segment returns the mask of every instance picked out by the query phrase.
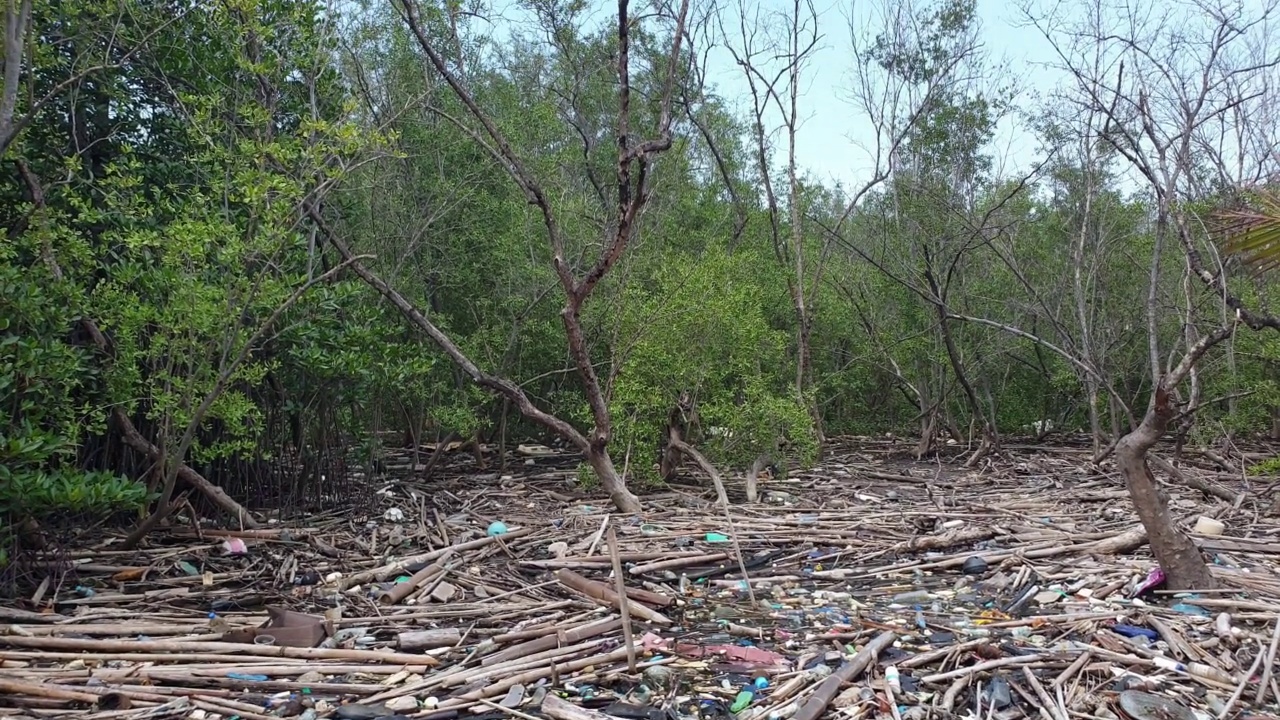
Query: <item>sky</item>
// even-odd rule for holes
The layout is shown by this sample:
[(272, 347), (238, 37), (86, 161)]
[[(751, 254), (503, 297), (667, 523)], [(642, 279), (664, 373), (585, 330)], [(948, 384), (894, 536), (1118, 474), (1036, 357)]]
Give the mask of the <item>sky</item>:
[[(854, 73), (849, 16), (856, 17), (855, 29), (865, 36), (872, 27), (869, 16), (888, 6), (936, 7), (936, 0), (812, 0), (817, 10), (820, 41), (803, 72), (799, 102), (801, 120), (797, 140), (797, 161), (801, 171), (830, 188), (839, 182), (849, 194), (874, 176), (874, 137), (865, 111), (851, 104), (848, 93)], [(1083, 0), (976, 0), (980, 53), (986, 67), (1001, 69), (985, 76), (1015, 90), (1014, 107), (1035, 113), (1051, 101), (1055, 90), (1075, 83), (1058, 66), (1059, 59), (1048, 39), (1028, 20), (1021, 8), (1030, 4), (1038, 15), (1055, 15), (1055, 40), (1069, 42), (1060, 23), (1079, 23), (1092, 4)], [(1194, 0), (1183, 2), (1163, 0), (1119, 0), (1104, 3), (1108, 22), (1135, 22), (1161, 37), (1156, 42), (1169, 42), (1173, 32), (1191, 53), (1199, 55), (1215, 24)], [(586, 27), (609, 27), (616, 23), (617, 0), (478, 0), (489, 13), (483, 25), (496, 35), (514, 32), (538, 36), (530, 5), (541, 2), (582, 2)], [(1025, 175), (1043, 161), (1038, 140), (1023, 114), (1012, 111), (1003, 118), (985, 151), (994, 161), (993, 176), (1009, 179)], [(712, 92), (737, 108), (739, 119), (750, 118), (750, 88), (728, 49), (714, 47), (704, 66)], [(782, 18), (771, 30), (780, 35), (793, 0), (690, 0), (695, 12), (706, 13), (709, 7), (720, 7), (729, 33), (735, 32), (737, 8), (743, 4), (765, 17)], [(1207, 0), (1226, 11), (1239, 12), (1252, 19), (1280, 8), (1280, 0)], [(1133, 192), (1145, 185), (1133, 167), (1117, 168), (1120, 185)], [(1240, 50), (1271, 34), (1270, 20), (1251, 29)], [(631, 0), (632, 16), (641, 18), (653, 8), (651, 0)], [(774, 136), (774, 170), (785, 160), (784, 136)], [(778, 131), (780, 117), (767, 118), (770, 131)], [(1106, 53), (1108, 65), (1116, 59), (1114, 46)], [(740, 38), (731, 37), (727, 41), (740, 46)], [(1256, 49), (1273, 55), (1270, 46)], [(1189, 69), (1199, 60), (1188, 57)]]
[[(840, 181), (848, 192), (873, 176), (874, 162), (870, 153), (875, 139), (863, 113), (846, 100), (853, 60), (850, 50), (850, 16), (858, 17), (886, 0), (813, 0), (819, 15), (820, 44), (809, 60), (801, 80), (800, 108), (801, 124), (797, 139), (797, 161), (802, 171), (830, 186)], [(1051, 66), (1055, 55), (1038, 31), (1026, 25), (1018, 8), (1022, 0), (977, 0), (980, 41), (990, 62), (1003, 61), (1015, 73), (1021, 94), (1016, 101), (1027, 108), (1036, 103), (1035, 95), (1051, 89), (1060, 76)], [(1036, 140), (1015, 117), (1002, 120), (991, 148), (997, 174), (1009, 175), (1030, 169), (1036, 162)], [(743, 119), (749, 116), (749, 88), (729, 53), (719, 47), (708, 56), (706, 72), (716, 94), (738, 108)], [(510, 27), (527, 27), (532, 18), (519, 0), (493, 0), (492, 9)], [(589, 25), (616, 22), (616, 0), (587, 0)], [(764, 15), (790, 9), (793, 0), (760, 0), (757, 4)], [(737, 0), (719, 0), (718, 4), (730, 11), (736, 8)], [(638, 11), (648, 3), (632, 0), (633, 11)], [(693, 6), (705, 8), (708, 0), (693, 0)], [(930, 6), (929, 0), (920, 0), (918, 6)], [(1045, 0), (1050, 3), (1075, 0)]]
[[(851, 8), (870, 3), (847, 0), (816, 0), (822, 39), (801, 81), (800, 109), (801, 123), (797, 139), (797, 163), (825, 184), (840, 181), (849, 189), (862, 183), (873, 174), (874, 133), (859, 116), (865, 114), (846, 100), (853, 63), (849, 35)], [(1052, 67), (1056, 56), (1038, 31), (1026, 25), (1017, 3), (1006, 0), (977, 0), (981, 45), (991, 61), (1003, 60), (1016, 76), (1018, 103), (1031, 108), (1039, 94), (1049, 92), (1062, 75)], [(996, 159), (996, 170), (1013, 173), (1030, 169), (1037, 162), (1036, 139), (1016, 116), (1002, 120), (990, 149)], [(709, 59), (707, 73), (722, 98), (738, 101), (744, 116), (750, 106), (748, 86), (727, 52), (719, 52)], [(791, 0), (762, 0), (760, 7), (780, 10), (791, 7)], [(854, 18), (862, 14), (856, 8)]]

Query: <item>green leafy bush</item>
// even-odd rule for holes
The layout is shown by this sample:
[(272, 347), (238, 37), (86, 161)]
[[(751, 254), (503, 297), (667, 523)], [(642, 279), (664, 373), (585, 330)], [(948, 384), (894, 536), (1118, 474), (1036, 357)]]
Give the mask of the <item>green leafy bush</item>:
[(13, 542), (12, 528), (29, 518), (38, 519), (61, 512), (101, 514), (140, 506), (147, 498), (143, 485), (109, 473), (81, 471), (76, 465), (78, 441), (82, 429), (102, 419), (87, 406), (96, 372), (87, 353), (66, 340), (75, 322), (76, 295), (73, 288), (41, 272), (39, 267), (20, 267), (25, 258), (21, 244), (0, 255), (0, 405), (5, 415), (0, 427), (0, 564), (8, 560), (5, 550)]
[(660, 259), (662, 271), (649, 283), (632, 283), (622, 299), (618, 350), (624, 358), (612, 399), (615, 428), (614, 446), (621, 452), (629, 451), (631, 475), (645, 481), (657, 480), (654, 447), (664, 441), (667, 417), (683, 392), (695, 402), (702, 431), (692, 439), (713, 462), (739, 468), (750, 465), (761, 453), (771, 453), (784, 440), (796, 458), (805, 463), (816, 455), (816, 436), (804, 400), (796, 394), (788, 352), (789, 334), (770, 325), (768, 309), (786, 302), (784, 285), (763, 269), (771, 266), (763, 257), (743, 248), (732, 254), (718, 247), (710, 247), (695, 261), (674, 256)]

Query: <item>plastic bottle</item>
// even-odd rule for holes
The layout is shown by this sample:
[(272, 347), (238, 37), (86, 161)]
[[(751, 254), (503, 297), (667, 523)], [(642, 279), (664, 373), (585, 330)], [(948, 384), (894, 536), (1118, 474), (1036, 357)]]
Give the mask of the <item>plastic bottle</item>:
[(891, 691), (897, 694), (902, 692), (900, 681), (900, 675), (898, 669), (893, 664), (885, 668), (885, 682)]
[(754, 692), (749, 689), (744, 689), (738, 693), (730, 708), (730, 712), (736, 714), (741, 712), (751, 705), (754, 700)]
[(1236, 681), (1231, 675), (1215, 667), (1200, 663), (1193, 662), (1184, 664), (1165, 657), (1156, 657), (1151, 660), (1158, 667), (1175, 672), (1202, 677), (1226, 685), (1235, 685)]
[(892, 599), (892, 603), (903, 604), (915, 604), (928, 602), (931, 598), (930, 592), (923, 590), (915, 590), (896, 594)]

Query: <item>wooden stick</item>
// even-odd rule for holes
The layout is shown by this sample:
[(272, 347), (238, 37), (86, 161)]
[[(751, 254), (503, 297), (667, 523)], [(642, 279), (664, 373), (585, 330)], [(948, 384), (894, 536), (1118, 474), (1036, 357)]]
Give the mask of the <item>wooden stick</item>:
[(621, 598), (612, 590), (603, 584), (591, 581), (566, 568), (562, 568), (555, 573), (556, 577), (567, 587), (577, 591), (604, 605), (618, 609), (623, 602), (628, 606), (630, 613), (650, 622), (663, 625), (669, 625), (673, 624), (671, 620), (663, 615), (637, 602)]
[(1065, 714), (1065, 709), (1062, 714), (1059, 712), (1060, 708), (1048, 694), (1042, 684), (1029, 667), (1023, 665), (1022, 670), (1024, 676), (1042, 705), (1041, 706), (1042, 711), (1049, 715), (1052, 720), (1070, 720), (1069, 716)]
[(1092, 652), (1086, 650), (1067, 668), (1053, 680), (1052, 685), (1059, 688), (1071, 679), (1077, 672), (1091, 661), (1093, 657)]
[(726, 519), (726, 528), (729, 533), (751, 604), (755, 607), (759, 605), (750, 581), (750, 576), (746, 568), (745, 559), (731, 513), (726, 491), (718, 471), (710, 461), (697, 450), (688, 444), (673, 437), (670, 442), (673, 447), (692, 458), (710, 477), (714, 485)]
[[(544, 678), (549, 678), (575, 672), (584, 668), (624, 660), (626, 655), (625, 649), (620, 648), (612, 651), (546, 667), (537, 668), (498, 681), (493, 684), (444, 700), (438, 707), (438, 711), (454, 710), (469, 706), (475, 699), (492, 697), (504, 693), (515, 685), (528, 685)], [(398, 689), (396, 694), (405, 694)]]
[(541, 709), (543, 713), (554, 720), (612, 720), (611, 716), (605, 714), (599, 711), (584, 708), (561, 699), (552, 693), (547, 693), (541, 705)]
[(613, 616), (595, 622), (582, 624), (572, 628), (552, 628), (549, 632), (525, 642), (510, 646), (483, 659), (480, 665), (487, 666), (518, 658), (525, 657), (547, 650), (578, 642), (612, 632), (621, 626), (621, 621)]
[(859, 675), (888, 647), (896, 641), (897, 635), (891, 631), (885, 631), (878, 635), (859, 651), (853, 658), (846, 662), (816, 688), (794, 716), (794, 720), (815, 720), (824, 713), (831, 702), (838, 693), (841, 685), (852, 680)]
[(612, 720), (609, 716), (600, 711), (578, 706), (562, 700), (553, 693), (547, 693), (547, 697), (543, 697), (543, 713), (554, 720)]
[(964, 675), (976, 673), (1000, 667), (1032, 664), (1046, 661), (1046, 657), (1032, 656), (1018, 656), (1006, 657), (988, 661), (971, 666), (960, 668), (956, 670), (926, 676), (920, 679), (920, 683), (933, 683), (940, 682)]
[(1217, 720), (1225, 720), (1230, 714), (1235, 705), (1243, 694), (1248, 685), (1250, 679), (1257, 670), (1266, 656), (1259, 644), (1259, 650), (1258, 654), (1249, 670), (1244, 673), (1239, 683), (1217, 717)]
[(951, 713), (955, 705), (956, 700), (960, 692), (966, 688), (972, 679), (972, 675), (966, 675), (955, 679), (942, 696), (940, 708), (947, 713)]
[(426, 566), (417, 572), (404, 582), (395, 584), (389, 589), (379, 593), (378, 599), (382, 604), (391, 605), (399, 603), (430, 579), (444, 572), (444, 568), (437, 562)]
[(631, 622), (625, 580), (622, 570), (622, 566), (618, 551), (616, 534), (614, 524), (610, 522), (607, 532), (607, 541), (611, 557), (615, 579), (616, 591), (620, 599), (619, 606), (621, 617), (625, 646), (627, 650), (628, 670), (633, 674), (637, 672), (636, 663), (636, 650), (634, 642), (634, 634)]
[(1276, 659), (1277, 652), (1280, 647), (1280, 618), (1277, 618), (1267, 653), (1267, 660), (1264, 666), (1263, 675), (1260, 681), (1257, 692), (1255, 695), (1255, 705), (1261, 706), (1271, 679), (1273, 669)]
[(632, 574), (641, 575), (654, 572), (695, 565), (716, 563), (720, 561), (730, 559), (729, 553), (715, 553), (713, 554), (702, 554), (686, 557), (678, 557), (660, 560), (640, 565), (634, 565), (628, 570)]
[(531, 534), (535, 528), (521, 528), (499, 536), (485, 537), (398, 560), (372, 569), (342, 578), (338, 584), (339, 590), (346, 590), (357, 585), (376, 580), (381, 580), (404, 571), (407, 567), (420, 563), (432, 562), (450, 553), (464, 551), (486, 546), (495, 542), (499, 539), (509, 540)]
[(17, 636), (0, 636), (0, 644), (19, 647), (90, 652), (117, 653), (117, 659), (129, 658), (133, 653), (157, 652), (198, 653), (206, 651), (279, 658), (314, 658), (360, 660), (386, 664), (439, 666), (439, 660), (429, 656), (404, 654), (370, 650), (309, 648), (261, 645), (246, 643), (164, 641), (126, 641), (59, 638), (32, 638)]
[(58, 687), (0, 679), (0, 691), (5, 693), (84, 703), (96, 705), (99, 699), (100, 695)]

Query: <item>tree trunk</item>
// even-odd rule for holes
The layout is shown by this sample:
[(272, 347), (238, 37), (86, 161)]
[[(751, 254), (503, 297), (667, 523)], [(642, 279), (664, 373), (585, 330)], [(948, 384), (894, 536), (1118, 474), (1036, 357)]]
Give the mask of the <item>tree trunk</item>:
[(1087, 393), (1088, 413), (1092, 444), (1092, 454), (1096, 457), (1100, 453), (1103, 443), (1103, 432), (1101, 424), (1101, 417), (1099, 411), (1099, 391), (1097, 381), (1086, 374), (1084, 380)]
[(938, 408), (936, 404), (931, 408), (927, 409), (921, 417), (921, 434), (920, 439), (913, 451), (917, 461), (933, 450), (936, 440), (937, 432)]
[(1200, 590), (1216, 588), (1216, 582), (1198, 549), (1186, 534), (1178, 529), (1165, 496), (1155, 481), (1148, 464), (1147, 453), (1160, 440), (1174, 414), (1169, 392), (1162, 381), (1157, 383), (1153, 404), (1138, 427), (1121, 438), (1116, 445), (1116, 462), (1141, 521), (1147, 532), (1152, 552), (1167, 578), (1167, 587), (1172, 590)]
[(798, 334), (796, 390), (808, 410), (812, 421), (818, 448), (818, 454), (821, 458), (825, 452), (825, 438), (821, 408), (816, 398), (806, 399), (805, 392), (813, 386), (812, 354), (812, 319), (801, 299), (798, 309), (799, 325)]
[(694, 415), (694, 407), (689, 392), (683, 392), (674, 407), (669, 411), (665, 435), (664, 443), (660, 453), (659, 466), (659, 474), (664, 482), (670, 482), (676, 478), (683, 456), (677, 445), (684, 441), (688, 433), (689, 421)]
[(968, 378), (963, 364), (948, 325), (946, 306), (939, 304), (937, 308), (939, 319), (939, 327), (950, 364), (962, 389), (974, 421), (981, 424), (982, 437), (979, 447), (965, 463), (965, 468), (972, 468), (995, 447), (997, 441), (994, 427), (980, 403), (973, 387)]
[(627, 489), (624, 479), (617, 471), (608, 452), (607, 445), (594, 444), (587, 454), (587, 459), (604, 489), (619, 512), (628, 513), (639, 513), (642, 508), (639, 498)]
[[(255, 529), (261, 526), (246, 509), (236, 502), (221, 488), (213, 484), (187, 465), (179, 462), (176, 478), (198, 490), (216, 505), (237, 520), (242, 528)], [(163, 451), (144, 437), (136, 428), (123, 410), (116, 408), (111, 414), (125, 442), (136, 450), (144, 454), (153, 462), (159, 463), (164, 457)], [(92, 320), (84, 319), (83, 323), (92, 323)]]
[(767, 468), (771, 461), (770, 455), (760, 455), (753, 463), (748, 473), (746, 480), (746, 496), (748, 502), (753, 503), (758, 502), (758, 484), (761, 473)]

